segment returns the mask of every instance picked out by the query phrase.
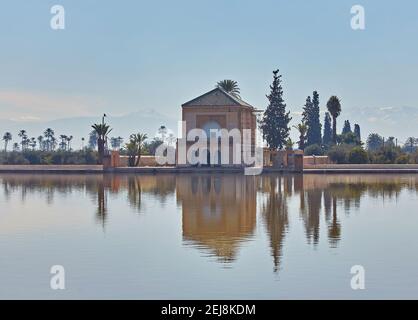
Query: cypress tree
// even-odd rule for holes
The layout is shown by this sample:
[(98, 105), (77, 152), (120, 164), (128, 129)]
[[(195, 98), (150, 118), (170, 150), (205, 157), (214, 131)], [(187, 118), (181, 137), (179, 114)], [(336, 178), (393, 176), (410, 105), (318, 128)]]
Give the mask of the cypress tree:
[(314, 144), (321, 145), (322, 141), (321, 134), (320, 111), (319, 106), (319, 94), (314, 90), (312, 101), (309, 95), (307, 98), (304, 106), (303, 113), (303, 122), (305, 122), (308, 128), (307, 133), (307, 146)]
[(312, 108), (312, 103), (311, 98), (309, 95), (306, 99), (302, 114), (302, 122), (309, 126), (310, 115)]
[(332, 137), (333, 135), (332, 130), (331, 117), (328, 111), (325, 114), (324, 125), (323, 140), (323, 144), (326, 146), (330, 146), (332, 143)]
[(351, 124), (350, 124), (349, 120), (345, 120), (343, 130), (342, 128), (342, 133), (343, 135), (348, 133), (352, 132), (351, 128)]
[[(313, 92), (312, 104), (311, 123), (310, 128), (310, 133), (311, 143), (307, 142), (310, 144), (316, 144), (321, 145), (322, 143), (321, 133), (322, 127), (320, 120), (319, 93), (316, 91)], [(308, 138), (309, 140), (309, 135)]]
[(286, 112), (286, 105), (283, 99), (283, 92), (281, 84), (281, 76), (278, 69), (273, 72), (273, 82), (270, 86), (271, 93), (265, 97), (269, 99), (269, 104), (263, 115), (263, 117), (260, 123), (260, 127), (262, 131), (263, 138), (267, 143), (269, 148), (274, 149), (281, 149), (284, 147), (289, 136), (289, 123), (291, 119), (290, 115), (290, 111)]
[(354, 133), (358, 142), (361, 142), (361, 133), (359, 124), (355, 124), (354, 129)]

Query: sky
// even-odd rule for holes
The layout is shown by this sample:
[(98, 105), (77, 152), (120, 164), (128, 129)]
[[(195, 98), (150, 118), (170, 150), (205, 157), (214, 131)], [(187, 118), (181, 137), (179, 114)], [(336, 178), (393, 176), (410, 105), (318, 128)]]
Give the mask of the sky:
[[(338, 95), (342, 101), (343, 113), (358, 108), (418, 107), (417, 89), (418, 59), (418, 4), (417, 0), (391, 1), (342, 0), (292, 1), (270, 0), (225, 0), (129, 1), (61, 0), (48, 1), (2, 0), (0, 14), (0, 118), (21, 121), (45, 121), (69, 117), (99, 116), (104, 112), (115, 116), (140, 111), (154, 110), (177, 119), (181, 116), (181, 104), (213, 88), (218, 80), (233, 79), (238, 81), (243, 99), (260, 109), (267, 107), (266, 97), (272, 78), (272, 70), (279, 68), (283, 78), (284, 97), (290, 111), (294, 114), (300, 112), (307, 96), (315, 89), (319, 92), (323, 110), (330, 95)], [(65, 7), (65, 30), (51, 30), (51, 8), (55, 3)], [(365, 30), (353, 30), (350, 25), (352, 5), (361, 4), (365, 9)]]

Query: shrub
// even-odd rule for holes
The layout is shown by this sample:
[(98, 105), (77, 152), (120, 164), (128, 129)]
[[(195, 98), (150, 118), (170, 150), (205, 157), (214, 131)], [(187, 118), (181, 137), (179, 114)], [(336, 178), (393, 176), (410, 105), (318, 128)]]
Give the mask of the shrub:
[(354, 147), (349, 153), (348, 158), (348, 162), (354, 164), (364, 164), (369, 162), (368, 155), (366, 151), (361, 147)]
[(340, 164), (348, 163), (348, 158), (349, 150), (350, 148), (345, 145), (334, 145), (329, 149), (328, 154), (329, 157), (331, 161), (335, 163)]
[(396, 159), (400, 156), (402, 155), (401, 148), (399, 147), (394, 147), (389, 145), (389, 146), (382, 147), (378, 150), (369, 152), (369, 158), (372, 163), (385, 164), (391, 164), (396, 163)]
[(410, 162), (416, 164), (418, 164), (418, 150), (416, 151), (414, 152), (416, 153), (411, 154), (410, 158)]
[(61, 150), (49, 152), (43, 151), (37, 151), (11, 152), (5, 153), (4, 151), (0, 153), (0, 164), (40, 164), (44, 165), (53, 164), (97, 164), (97, 152), (92, 150), (87, 149), (80, 151), (61, 151)]
[(308, 156), (312, 155), (316, 155), (319, 156), (324, 154), (324, 152), (322, 148), (318, 144), (314, 144), (309, 146), (304, 149), (304, 154)]
[(410, 158), (409, 155), (405, 154), (401, 154), (403, 155), (400, 155), (396, 158), (395, 163), (398, 164), (408, 164), (410, 162)]

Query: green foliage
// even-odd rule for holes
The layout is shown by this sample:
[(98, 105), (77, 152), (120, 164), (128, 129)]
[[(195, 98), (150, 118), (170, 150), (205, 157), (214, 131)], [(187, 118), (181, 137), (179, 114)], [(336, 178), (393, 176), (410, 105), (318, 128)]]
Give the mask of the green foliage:
[(383, 164), (392, 164), (396, 163), (396, 159), (400, 156), (401, 156), (402, 152), (400, 147), (396, 147), (390, 144), (389, 145), (381, 146), (378, 150), (374, 151), (369, 151), (369, 156), (370, 160), (372, 163)]
[(350, 150), (348, 157), (348, 162), (352, 164), (364, 164), (369, 162), (368, 155), (366, 151), (361, 146), (357, 146)]
[(360, 143), (361, 141), (361, 132), (359, 124), (355, 124), (354, 129), (354, 133), (356, 137), (356, 138)]
[(143, 149), (146, 138), (147, 140), (147, 136), (146, 134), (136, 133), (137, 134), (133, 134), (130, 136), (130, 140), (126, 145), (126, 149), (128, 156), (128, 165), (131, 167), (138, 166)]
[(143, 154), (150, 155), (155, 155), (156, 151), (156, 150), (163, 142), (162, 140), (158, 138), (155, 138), (149, 142), (146, 142), (144, 143)]
[(333, 140), (332, 126), (331, 121), (331, 117), (328, 111), (325, 114), (324, 124), (323, 141), (323, 145), (327, 147), (331, 145)]
[(349, 153), (352, 148), (352, 146), (343, 144), (344, 145), (334, 145), (329, 149), (327, 154), (332, 162), (339, 164), (344, 164), (349, 162)]
[(322, 144), (322, 140), (321, 133), (322, 127), (320, 121), (319, 97), (318, 92), (314, 90), (312, 102), (310, 96), (307, 97), (303, 113), (303, 121), (307, 126), (307, 145), (317, 144), (320, 145)]
[(237, 81), (231, 80), (222, 80), (217, 83), (216, 87), (220, 88), (228, 93), (237, 97), (240, 98), (240, 89), (238, 85)]
[(400, 154), (400, 156), (399, 154), (395, 160), (395, 163), (398, 164), (406, 164), (410, 163), (410, 156), (407, 154)]
[(298, 147), (300, 150), (304, 150), (305, 149), (306, 137), (307, 129), (307, 125), (303, 122), (294, 127), (299, 131), (299, 136)]
[(328, 101), (327, 104), (327, 108), (332, 117), (333, 121), (333, 143), (336, 144), (337, 133), (336, 128), (337, 130), (336, 121), (337, 118), (340, 114), (342, 109), (341, 106), (340, 99), (336, 96), (331, 96)]
[(92, 127), (95, 132), (96, 132), (98, 138), (97, 140), (98, 152), (99, 156), (98, 159), (98, 163), (101, 164), (103, 163), (103, 158), (105, 153), (105, 149), (107, 141), (108, 135), (112, 130), (109, 125), (105, 124), (103, 119), (103, 123), (99, 124), (93, 124)]
[(278, 69), (273, 72), (273, 82), (270, 87), (271, 91), (267, 97), (269, 101), (269, 104), (263, 115), (263, 117), (259, 124), (264, 138), (271, 149), (283, 149), (289, 136), (289, 123), (291, 119), (290, 115), (290, 111), (286, 112), (286, 105), (283, 99), (283, 92), (281, 84), (281, 76)]
[(344, 124), (342, 131), (342, 135), (349, 134), (347, 133), (352, 133), (351, 125), (349, 121), (350, 120), (346, 120), (345, 119)]
[(404, 148), (405, 152), (412, 153), (414, 153), (417, 149), (418, 142), (418, 138), (410, 137), (409, 136), (405, 142)]
[(316, 144), (314, 144), (305, 148), (304, 153), (304, 154), (308, 156), (313, 155), (320, 156), (324, 154), (324, 152), (320, 145)]
[(13, 165), (17, 164), (46, 165), (55, 164), (53, 165), (64, 164), (70, 164), (74, 165), (81, 164), (97, 164), (97, 152), (89, 149), (86, 149), (81, 151), (64, 151), (66, 150), (50, 151), (29, 150), (22, 152), (0, 152), (0, 164), (8, 164)]
[(292, 138), (288, 138), (286, 141), (286, 145), (285, 146), (286, 150), (293, 150), (294, 144), (294, 142), (290, 139)]
[(370, 133), (368, 137), (366, 142), (367, 146), (367, 150), (370, 152), (376, 151), (383, 146), (383, 137), (376, 133)]
[(356, 146), (357, 145), (361, 145), (361, 141), (358, 140), (356, 136), (353, 132), (346, 132), (348, 133), (342, 134), (337, 136), (337, 143), (340, 144), (344, 144)]

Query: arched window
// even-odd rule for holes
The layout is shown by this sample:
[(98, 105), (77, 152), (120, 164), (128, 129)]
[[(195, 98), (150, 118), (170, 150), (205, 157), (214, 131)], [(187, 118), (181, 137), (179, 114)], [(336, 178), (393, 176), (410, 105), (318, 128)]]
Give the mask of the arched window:
[(221, 127), (218, 122), (212, 120), (207, 122), (203, 125), (202, 129), (205, 131), (207, 139), (210, 139), (211, 137), (211, 130), (217, 131), (216, 132), (216, 138), (218, 138), (221, 136), (220, 131)]

